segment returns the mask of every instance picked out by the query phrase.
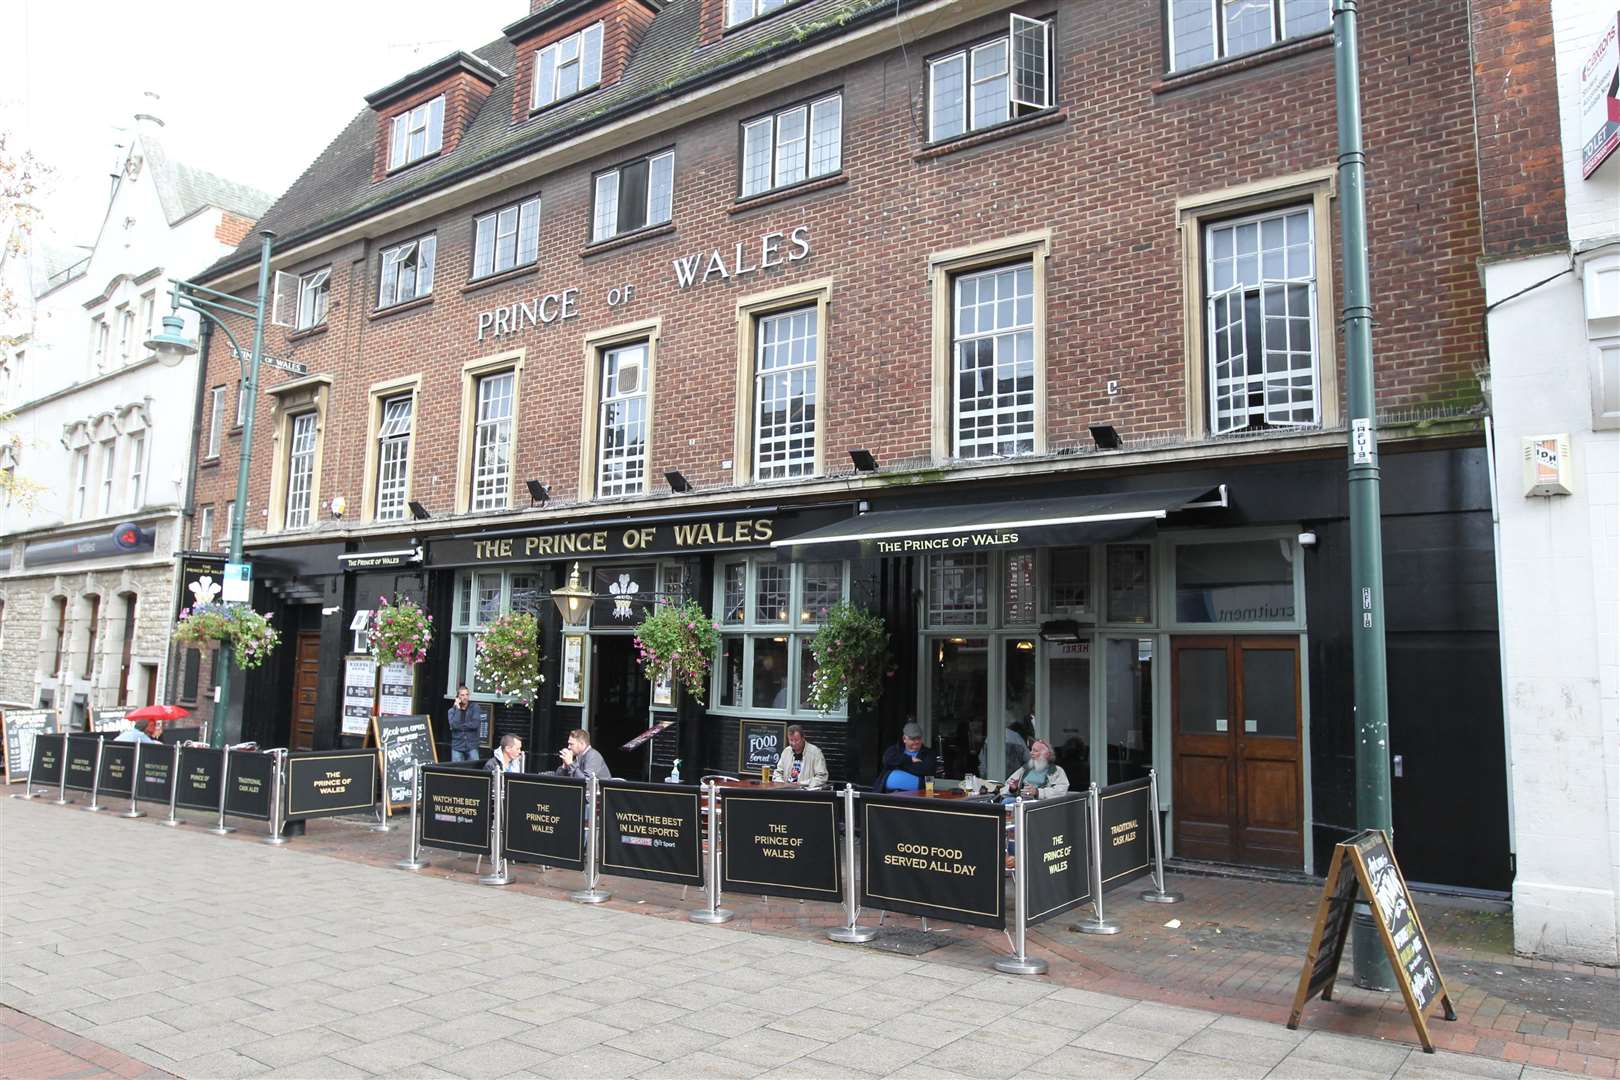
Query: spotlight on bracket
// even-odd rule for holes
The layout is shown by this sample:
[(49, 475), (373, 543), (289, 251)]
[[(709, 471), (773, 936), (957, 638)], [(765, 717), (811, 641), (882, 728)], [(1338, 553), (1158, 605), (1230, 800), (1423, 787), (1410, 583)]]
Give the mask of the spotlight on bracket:
[(665, 472), (665, 478), (673, 493), (685, 493), (692, 491), (692, 485), (679, 470), (670, 470)]
[(876, 472), (878, 464), (874, 456), (868, 449), (850, 449), (848, 453), (855, 467), (858, 472)]
[(549, 488), (537, 480), (531, 479), (526, 481), (527, 489), (531, 497), (532, 504), (542, 506), (549, 502)]
[(1122, 447), (1122, 439), (1113, 425), (1099, 424), (1089, 425), (1090, 433), (1097, 448), (1101, 450), (1116, 450)]
[(429, 511), (418, 501), (412, 500), (407, 503), (412, 516), (416, 520), (427, 520), (431, 518)]

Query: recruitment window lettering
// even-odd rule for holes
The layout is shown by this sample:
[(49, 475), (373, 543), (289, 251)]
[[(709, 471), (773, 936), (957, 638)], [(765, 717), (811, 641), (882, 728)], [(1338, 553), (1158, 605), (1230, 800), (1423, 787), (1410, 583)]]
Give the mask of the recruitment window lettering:
[(958, 275), (953, 282), (954, 423), (955, 455), (963, 459), (1032, 453), (1035, 447), (1035, 395), (1034, 272), (1032, 263), (1021, 263)]
[(755, 326), (754, 421), (754, 471), (757, 482), (810, 476), (815, 473), (816, 449), (817, 369), (819, 342), (818, 307), (812, 306), (757, 317)]
[(672, 216), (673, 172), (674, 152), (668, 151), (650, 157), (637, 160), (599, 174), (595, 176), (591, 242), (600, 242), (670, 221)]
[(300, 276), (298, 284), (298, 299), (296, 323), (296, 330), (307, 330), (324, 323), (327, 316), (331, 267), (326, 267)]
[(1211, 429), (1216, 434), (1277, 427), (1307, 427), (1321, 423), (1318, 378), (1316, 257), (1312, 208), (1300, 207), (1211, 224), (1204, 227), (1205, 312)]
[(648, 416), (646, 385), (649, 356), (648, 342), (643, 341), (600, 350), (600, 391), (601, 395), (598, 434), (597, 498), (605, 498), (644, 493), (646, 488), (647, 468)]
[(1175, 620), (1184, 624), (1296, 623), (1295, 576), (1298, 548), (1291, 536), (1272, 539), (1208, 543), (1178, 543), (1174, 550)]
[(716, 710), (801, 716), (810, 719), (840, 718), (842, 714), (811, 711), (806, 701), (816, 670), (810, 643), (829, 609), (848, 595), (847, 565), (841, 562), (805, 562), (783, 563), (764, 557), (726, 561), (717, 568), (716, 585), (722, 640), (713, 696)]
[(405, 517), (408, 494), (409, 459), (414, 411), (414, 396), (408, 393), (384, 399), (380, 404), (381, 420), (378, 430), (378, 466), (374, 516), (378, 520), (400, 520)]
[(1053, 105), (1051, 38), (1051, 23), (1012, 14), (1006, 34), (928, 61), (929, 139), (934, 142), (993, 127), (1048, 109)]
[(531, 100), (531, 111), (547, 107), (596, 87), (601, 82), (603, 23), (597, 23), (536, 51), (535, 78)]
[(480, 377), (476, 383), (477, 404), (472, 463), (471, 510), (503, 509), (508, 504), (511, 478), (512, 428), (515, 374), (512, 370)]
[(483, 700), (496, 701), (504, 700), (487, 685), (478, 680), (476, 668), (477, 640), (489, 623), (501, 615), (516, 611), (542, 616), (549, 597), (537, 569), (520, 569), (511, 571), (470, 570), (457, 573), (452, 614), (450, 660), (446, 690), (447, 696), (453, 696), (461, 683), (467, 685), (473, 694)]
[(1331, 0), (1168, 0), (1168, 53), (1173, 73), (1263, 49), (1280, 42), (1331, 30)]
[(477, 279), (535, 263), (538, 257), (538, 234), (541, 201), (538, 195), (480, 216), (475, 219), (474, 242), (473, 278)]
[(442, 94), (393, 118), (391, 135), (389, 169), (393, 170), (411, 164), (437, 153), (442, 149), (445, 98)]
[(744, 122), (742, 128), (741, 196), (745, 198), (839, 172), (841, 168), (841, 94), (833, 94), (807, 104), (798, 105), (776, 113)]
[(426, 235), (386, 249), (382, 252), (380, 267), (378, 309), (385, 308), (432, 294), (436, 248), (436, 235)]
[(291, 417), (288, 424), (289, 438), (289, 450), (285, 507), (285, 529), (296, 529), (308, 527), (313, 523), (313, 494), (317, 416), (315, 412), (305, 412)]

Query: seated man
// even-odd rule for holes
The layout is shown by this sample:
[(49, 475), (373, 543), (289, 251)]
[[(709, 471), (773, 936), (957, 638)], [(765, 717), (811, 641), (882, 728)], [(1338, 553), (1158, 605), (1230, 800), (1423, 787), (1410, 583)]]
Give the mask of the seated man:
[(602, 755), (591, 746), (588, 733), (582, 729), (574, 729), (569, 734), (565, 748), (558, 753), (564, 763), (557, 771), (558, 775), (571, 776), (582, 778), (593, 776), (599, 781), (614, 779)]
[(879, 792), (899, 792), (918, 791), (923, 787), (925, 778), (936, 775), (936, 756), (933, 750), (925, 746), (920, 726), (915, 721), (909, 721), (904, 725), (900, 743), (887, 749), (883, 756), (877, 785)]
[(786, 730), (787, 747), (782, 752), (775, 770), (775, 779), (779, 782), (799, 784), (807, 788), (814, 789), (825, 785), (828, 779), (828, 771), (824, 755), (820, 749), (806, 740), (801, 724), (792, 724)]
[(1011, 796), (1021, 796), (1025, 798), (1052, 798), (1067, 794), (1070, 786), (1065, 771), (1053, 761), (1054, 754), (1050, 744), (1038, 738), (1030, 747), (1027, 763), (1012, 774), (1006, 783), (1006, 793)]
[(493, 773), (509, 773), (518, 771), (522, 752), (522, 742), (520, 737), (510, 734), (501, 736), (499, 743), (491, 757), (486, 764), (486, 768)]

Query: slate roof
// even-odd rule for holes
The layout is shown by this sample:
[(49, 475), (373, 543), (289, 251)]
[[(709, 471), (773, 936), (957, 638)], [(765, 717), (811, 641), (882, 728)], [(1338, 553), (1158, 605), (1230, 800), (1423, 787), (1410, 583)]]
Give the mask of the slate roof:
[[(656, 14), (619, 80), (516, 124), (512, 123), (515, 76), (508, 74), (498, 82), (455, 148), (430, 161), (381, 180), (373, 180), (377, 113), (365, 107), (258, 221), (258, 227), (275, 231), (280, 246), (303, 243), (335, 228), (552, 144), (712, 81), (808, 47), (919, 4), (924, 0), (809, 0), (731, 32), (707, 46), (697, 46), (703, 0), (671, 0)], [(250, 237), (234, 252), (204, 272), (203, 279), (245, 266), (258, 259), (258, 238)], [(473, 52), (502, 73), (514, 71), (513, 45), (503, 38)]]
[(146, 166), (153, 177), (167, 221), (171, 226), (206, 207), (213, 207), (256, 221), (270, 206), (273, 200), (264, 192), (170, 158), (161, 140), (144, 131), (140, 138)]

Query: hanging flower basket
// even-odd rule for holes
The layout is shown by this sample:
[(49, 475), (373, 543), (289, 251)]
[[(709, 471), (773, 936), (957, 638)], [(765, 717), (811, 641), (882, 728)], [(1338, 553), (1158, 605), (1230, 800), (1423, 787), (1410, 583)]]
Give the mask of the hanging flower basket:
[(710, 665), (720, 646), (719, 628), (694, 600), (678, 605), (661, 602), (646, 616), (638, 627), (635, 640), (640, 664), (645, 677), (654, 684), (671, 672), (697, 703), (703, 703), (706, 698)]
[(894, 674), (888, 635), (882, 618), (844, 601), (833, 606), (810, 644), (817, 665), (806, 702), (812, 709), (831, 712), (842, 708), (849, 701), (867, 705), (875, 703), (881, 693), (884, 678)]
[(182, 610), (172, 637), (179, 643), (198, 646), (214, 644), (231, 645), (234, 663), (245, 671), (258, 668), (280, 643), (280, 633), (267, 618), (246, 605), (209, 603)]
[(379, 663), (401, 663), (416, 665), (426, 660), (432, 637), (432, 617), (411, 599), (396, 596), (392, 603), (385, 597), (379, 597), (379, 608), (372, 614), (368, 628), (368, 641), (371, 653)]
[(545, 680), (539, 668), (542, 657), (539, 645), (539, 629), (537, 619), (528, 612), (510, 612), (496, 618), (486, 625), (476, 644), (475, 681), (480, 688), (506, 697), (532, 710)]

